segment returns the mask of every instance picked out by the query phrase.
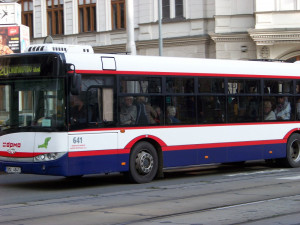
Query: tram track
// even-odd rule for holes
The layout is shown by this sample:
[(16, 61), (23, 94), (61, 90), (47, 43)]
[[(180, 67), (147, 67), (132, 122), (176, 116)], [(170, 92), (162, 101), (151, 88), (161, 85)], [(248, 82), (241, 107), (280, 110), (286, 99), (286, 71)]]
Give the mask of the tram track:
[[(242, 206), (258, 204), (265, 202), (276, 201), (284, 198), (299, 197), (300, 200), (300, 196), (298, 193), (297, 195), (289, 196), (285, 196), (274, 198), (267, 199), (259, 201), (250, 201), (238, 204), (230, 205), (226, 205), (215, 207), (196, 210), (187, 211), (185, 212), (175, 213), (167, 215), (157, 216), (137, 221), (133, 221), (125, 223), (119, 224), (113, 224), (116, 225), (130, 225), (146, 223), (163, 219), (186, 215), (190, 215), (208, 212), (210, 211), (225, 210), (223, 209), (242, 207)], [(262, 219), (253, 219), (242, 222), (240, 221), (237, 223), (229, 223), (226, 225), (232, 225), (245, 224), (251, 222), (256, 222), (276, 217), (278, 217), (295, 214), (296, 213), (300, 213), (300, 210), (295, 211), (290, 213), (286, 213), (278, 214), (268, 217), (266, 217)]]
[[(274, 183), (258, 185), (257, 184), (239, 188), (235, 188), (228, 190), (221, 190), (208, 193), (203, 193), (199, 194), (200, 190), (195, 194), (187, 194), (183, 196), (175, 196), (161, 197), (156, 193), (163, 191), (176, 191), (176, 189), (182, 189), (182, 187), (170, 187), (150, 188), (137, 191), (133, 191), (126, 193), (121, 192), (117, 194), (113, 193), (102, 195), (87, 196), (76, 198), (71, 198), (59, 199), (51, 201), (30, 202), (16, 205), (10, 205), (0, 208), (0, 224), (13, 224), (26, 221), (32, 225), (32, 221), (40, 220), (41, 216), (48, 219), (60, 217), (73, 217), (79, 214), (83, 214), (84, 215), (92, 213), (107, 215), (112, 215), (116, 214), (123, 215), (126, 217), (134, 212), (122, 212), (122, 209), (140, 209), (145, 208), (145, 205), (159, 205), (167, 203), (174, 204), (176, 202), (177, 206), (172, 213), (161, 212), (161, 215), (157, 214), (153, 216), (151, 210), (145, 211), (148, 213), (141, 215), (135, 214), (136, 219), (120, 223), (108, 223), (111, 224), (135, 224), (179, 216), (191, 215), (219, 210), (222, 208), (236, 207), (248, 204), (253, 204), (265, 201), (274, 201), (278, 199), (296, 197), (300, 197), (300, 194), (282, 194), (282, 193), (272, 197), (269, 196), (262, 199), (262, 196), (256, 197), (261, 200), (248, 201), (244, 200), (242, 202), (236, 199), (232, 199), (230, 204), (222, 204), (215, 202), (213, 206), (209, 207), (198, 205), (196, 209), (193, 209), (181, 211), (176, 211), (182, 207), (179, 206), (196, 198), (200, 200), (204, 199), (216, 199), (221, 195), (234, 195), (238, 194), (241, 196), (246, 195), (246, 192), (252, 192), (255, 190), (268, 189), (276, 185), (280, 186), (283, 184), (291, 188), (298, 185), (294, 185), (300, 181), (294, 180), (286, 181), (278, 180)], [(54, 208), (61, 204), (72, 205), (78, 204), (79, 202), (83, 202), (84, 206), (90, 204), (91, 206), (81, 210), (79, 209), (74, 209), (69, 211), (46, 213), (44, 215), (32, 216), (23, 216), (22, 218), (14, 219), (1, 220), (3, 214), (9, 213), (9, 211), (21, 211), (30, 207), (33, 209)], [(107, 207), (100, 206), (92, 207), (95, 201), (105, 200), (105, 198), (111, 198), (115, 199), (120, 198), (125, 195), (132, 195), (132, 197), (141, 196), (147, 192), (147, 196), (142, 201), (131, 203), (123, 203), (119, 204), (112, 203)], [(212, 184), (208, 183), (195, 183), (185, 186), (185, 190), (190, 189), (194, 190), (202, 186), (223, 184), (230, 181), (221, 180)], [(240, 181), (244, 179), (239, 179)]]
[[(190, 216), (203, 213), (222, 210), (230, 208), (235, 208), (242, 207), (247, 205), (251, 205), (280, 200), (288, 198), (297, 198), (298, 196), (300, 202), (300, 194), (295, 195), (282, 196), (274, 198), (270, 198), (258, 201), (248, 201), (238, 204), (231, 204), (221, 205), (214, 207), (205, 208), (173, 213), (162, 215), (154, 216), (150, 216), (144, 219), (130, 221), (119, 223), (109, 223), (112, 225), (125, 225), (144, 224), (142, 223), (148, 224), (159, 220), (171, 218), (181, 216)], [(65, 217), (72, 217), (73, 215), (85, 213), (94, 213), (101, 212), (108, 213), (114, 210), (114, 208), (98, 208), (100, 209), (85, 210), (75, 211), (67, 213), (44, 216), (44, 220), (46, 218), (50, 220), (50, 222), (52, 218), (59, 218), (61, 215)], [(271, 218), (285, 216), (291, 214), (300, 213), (300, 210), (299, 210), (288, 213), (282, 213), (263, 218), (257, 219), (253, 219), (244, 221), (240, 221), (237, 223), (228, 223), (228, 225), (246, 224), (250, 222), (256, 222), (264, 220)], [(40, 219), (40, 217), (27, 217), (29, 218), (16, 219), (18, 220), (1, 221), (0, 224), (16, 224), (20, 222), (24, 224), (28, 221), (32, 224), (31, 222), (37, 219)], [(137, 206), (139, 205), (134, 205), (129, 205), (121, 207), (128, 207)]]
[[(292, 213), (279, 214), (268, 217), (266, 217), (262, 219), (252, 219), (244, 222), (232, 223), (227, 225), (240, 225), (245, 224), (258, 223), (258, 224), (264, 221), (266, 221), (270, 219), (274, 219), (284, 216), (288, 216), (296, 214), (299, 214), (300, 213), (300, 209), (299, 211), (291, 212)], [(296, 223), (295, 225), (297, 225)]]
[[(174, 185), (158, 187), (152, 186), (137, 191), (135, 190), (134, 192), (130, 191), (119, 192), (118, 194), (114, 193), (90, 195), (76, 198), (72, 201), (73, 197), (66, 198), (65, 200), (69, 203), (79, 201), (82, 199), (88, 200), (89, 199), (93, 199), (99, 197), (108, 198), (112, 196), (122, 196), (125, 194), (132, 194), (137, 195), (142, 194), (146, 192), (158, 192), (162, 190), (173, 190), (185, 188), (185, 189), (196, 189), (195, 187), (199, 186), (216, 185), (230, 183), (237, 181), (241, 182), (245, 180), (249, 180), (249, 178), (242, 176), (244, 177), (238, 177), (238, 180), (233, 180), (232, 177), (228, 177), (212, 182), (202, 181), (191, 183), (186, 188), (186, 184), (180, 185)], [(234, 188), (227, 191), (222, 190), (206, 193), (208, 192), (202, 193), (200, 196), (199, 193), (186, 196), (182, 197), (176, 197), (172, 200), (179, 200), (183, 199), (190, 198), (205, 196), (207, 197), (219, 194), (223, 194), (233, 192), (237, 192), (249, 189), (259, 188), (270, 187), (274, 185), (274, 183), (270, 184), (257, 185), (256, 182), (253, 186), (249, 185), (239, 188)], [(284, 184), (284, 185), (288, 184), (297, 183), (300, 181), (296, 180), (286, 180), (278, 179), (278, 182), (274, 182), (279, 185)], [(12, 208), (17, 208), (27, 206), (32, 204), (27, 202), (25, 203), (20, 203), (12, 204)], [(62, 198), (59, 198), (59, 201), (52, 200), (52, 201), (45, 204), (53, 204), (61, 202)], [(43, 202), (49, 202), (46, 200), (44, 201), (39, 201), (33, 205), (43, 205)], [(0, 205), (0, 210), (10, 208), (9, 205), (6, 207)], [(161, 200), (154, 200), (147, 203), (151, 203), (161, 201), (166, 201), (163, 199)], [(128, 207), (133, 206), (130, 204), (120, 205), (123, 207)], [(272, 174), (266, 174), (260, 178), (266, 177)]]

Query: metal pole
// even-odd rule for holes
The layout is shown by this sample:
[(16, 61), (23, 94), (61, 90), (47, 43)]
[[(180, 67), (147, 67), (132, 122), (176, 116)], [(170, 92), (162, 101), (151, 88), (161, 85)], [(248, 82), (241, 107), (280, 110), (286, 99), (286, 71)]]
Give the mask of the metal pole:
[(163, 54), (163, 46), (162, 31), (162, 0), (158, 0), (158, 16), (159, 32), (159, 56), (162, 56)]
[(136, 55), (136, 49), (134, 31), (134, 7), (133, 0), (126, 0), (126, 22), (127, 36), (127, 40), (126, 51), (128, 52), (132, 55)]

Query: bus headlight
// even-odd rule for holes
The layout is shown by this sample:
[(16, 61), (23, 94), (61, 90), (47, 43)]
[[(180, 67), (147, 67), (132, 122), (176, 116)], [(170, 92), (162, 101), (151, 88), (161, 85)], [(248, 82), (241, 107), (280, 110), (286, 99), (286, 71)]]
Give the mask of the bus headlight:
[(34, 159), (35, 162), (39, 162), (50, 161), (55, 160), (61, 157), (64, 153), (45, 153), (47, 154), (43, 154), (35, 156)]

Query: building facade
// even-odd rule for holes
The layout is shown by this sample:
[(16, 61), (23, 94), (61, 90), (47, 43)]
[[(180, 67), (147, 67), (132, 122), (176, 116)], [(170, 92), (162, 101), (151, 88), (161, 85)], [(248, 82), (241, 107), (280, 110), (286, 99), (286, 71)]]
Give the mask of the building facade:
[[(228, 59), (273, 59), (294, 61), (299, 59), (300, 53), (300, 0), (172, 0), (162, 0), (163, 17), (162, 21), (163, 55), (170, 56)], [(46, 35), (51, 35), (55, 43), (76, 44), (91, 44), (95, 52), (117, 53), (126, 51), (126, 0), (19, 0), (18, 3), (22, 5), (22, 23), (30, 27), (31, 36), (31, 43), (42, 43)], [(158, 44), (159, 33), (158, 22), (158, 0), (135, 0), (134, 5), (134, 11), (135, 37), (137, 54), (144, 55), (159, 55)]]

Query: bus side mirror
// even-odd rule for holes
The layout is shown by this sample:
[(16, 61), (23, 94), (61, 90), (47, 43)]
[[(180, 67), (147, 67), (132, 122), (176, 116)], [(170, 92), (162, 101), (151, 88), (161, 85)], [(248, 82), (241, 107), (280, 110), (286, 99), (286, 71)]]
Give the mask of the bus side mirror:
[(70, 90), (72, 95), (79, 95), (81, 91), (81, 74), (74, 73), (73, 75), (72, 73), (71, 81)]

